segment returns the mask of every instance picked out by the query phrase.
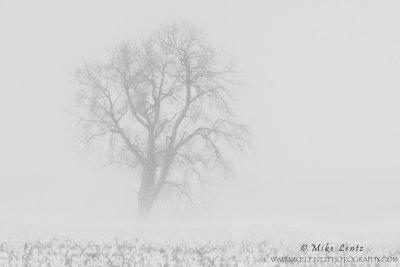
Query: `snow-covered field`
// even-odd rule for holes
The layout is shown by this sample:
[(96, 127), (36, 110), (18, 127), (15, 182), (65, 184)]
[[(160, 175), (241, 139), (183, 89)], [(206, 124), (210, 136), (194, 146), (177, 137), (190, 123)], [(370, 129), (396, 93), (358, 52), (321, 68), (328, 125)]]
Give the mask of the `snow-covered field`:
[[(15, 241), (0, 242), (0, 266), (26, 266), (33, 267), (40, 266), (44, 267), (53, 266), (123, 266), (235, 266), (398, 266), (398, 262), (387, 263), (367, 262), (356, 262), (346, 263), (298, 262), (292, 263), (274, 262), (271, 258), (284, 256), (293, 257), (306, 257), (305, 253), (301, 251), (297, 245), (288, 245), (266, 241), (249, 240), (245, 241), (231, 240), (202, 240), (152, 241), (138, 238), (128, 241), (113, 240), (105, 241), (89, 241), (69, 239), (59, 239), (55, 239), (19, 242)], [(400, 255), (400, 249), (381, 246), (367, 249), (361, 253), (345, 253), (340, 256), (356, 256), (361, 259), (371, 256), (382, 256), (391, 257)], [(313, 256), (330, 256), (326, 253), (319, 253)]]
[(18, 243), (2, 243), (0, 246), (0, 262), (1, 266), (117, 266), (251, 266), (257, 263), (265, 263), (268, 256), (274, 253), (272, 249), (268, 248), (268, 244), (264, 242), (249, 242), (236, 243), (228, 241), (220, 242), (206, 242), (202, 243), (192, 242), (171, 242), (171, 243), (143, 241), (138, 239), (128, 242), (121, 242), (117, 240), (111, 243), (79, 242), (72, 240), (60, 240), (54, 239), (49, 241)]
[[(265, 228), (247, 225), (242, 227), (234, 226), (234, 222), (218, 225), (213, 225), (174, 222), (169, 224), (164, 220), (162, 223), (142, 226), (138, 225), (131, 229), (119, 227), (112, 228), (96, 227), (75, 229), (71, 228), (62, 231), (58, 228), (46, 227), (47, 231), (31, 224), (29, 228), (19, 228), (3, 227), (0, 236), (0, 267), (11, 267), (89, 266), (95, 267), (162, 266), (282, 266), (400, 266), (394, 257), (400, 257), (400, 236), (366, 233), (343, 233), (330, 234), (326, 231), (313, 233), (304, 231), (289, 231), (281, 229), (270, 229), (268, 232)], [(341, 243), (362, 245), (364, 249), (358, 252), (342, 252), (310, 251), (312, 244), (327, 244), (336, 246)], [(382, 257), (390, 258), (391, 262), (383, 262)], [(306, 251), (301, 250), (304, 243), (309, 247)]]

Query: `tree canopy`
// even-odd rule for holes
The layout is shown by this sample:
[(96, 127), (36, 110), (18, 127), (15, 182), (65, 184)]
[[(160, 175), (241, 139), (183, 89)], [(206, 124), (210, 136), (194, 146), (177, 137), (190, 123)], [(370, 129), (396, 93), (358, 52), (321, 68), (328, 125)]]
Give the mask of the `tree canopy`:
[(141, 41), (128, 41), (120, 43), (109, 54), (108, 59), (90, 64), (86, 63), (77, 70), (77, 79), (80, 85), (78, 96), (79, 116), (85, 142), (92, 142), (99, 138), (108, 140), (110, 159), (131, 168), (140, 170), (140, 186), (138, 194), (139, 213), (145, 215), (150, 213), (151, 208), (161, 191), (169, 189), (191, 201), (191, 187), (196, 183), (203, 186), (208, 182), (210, 170), (229, 170), (229, 165), (224, 154), (231, 148), (241, 149), (247, 144), (248, 132), (245, 126), (238, 122), (232, 107), (232, 98), (238, 85), (237, 77), (231, 64), (223, 64), (216, 49), (208, 43), (202, 30), (187, 23), (174, 23), (160, 29)]

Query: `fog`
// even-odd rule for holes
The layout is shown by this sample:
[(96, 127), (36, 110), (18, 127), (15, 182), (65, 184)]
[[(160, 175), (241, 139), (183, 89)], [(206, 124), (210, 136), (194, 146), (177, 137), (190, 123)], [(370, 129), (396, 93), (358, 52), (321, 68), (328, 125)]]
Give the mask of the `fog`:
[[(45, 232), (52, 228), (56, 232), (118, 231), (122, 233), (139, 227), (136, 218), (136, 180), (128, 172), (102, 165), (101, 156), (92, 151), (83, 151), (77, 147), (73, 137), (77, 134), (69, 114), (77, 87), (73, 74), (78, 65), (101, 57), (119, 41), (142, 38), (164, 24), (175, 21), (187, 21), (204, 28), (210, 41), (222, 50), (225, 56), (234, 58), (243, 76), (244, 86), (238, 93), (238, 113), (242, 120), (249, 123), (252, 134), (252, 149), (235, 157), (235, 181), (214, 188), (203, 201), (187, 214), (174, 214), (173, 219), (201, 225), (247, 229), (304, 231), (390, 233), (398, 232), (400, 200), (398, 195), (400, 148), (399, 98), (400, 44), (398, 3), (389, 1), (177, 1), (0, 1), (0, 122), (0, 209), (1, 233), (22, 233)], [(165, 222), (165, 211), (154, 215), (159, 222)]]

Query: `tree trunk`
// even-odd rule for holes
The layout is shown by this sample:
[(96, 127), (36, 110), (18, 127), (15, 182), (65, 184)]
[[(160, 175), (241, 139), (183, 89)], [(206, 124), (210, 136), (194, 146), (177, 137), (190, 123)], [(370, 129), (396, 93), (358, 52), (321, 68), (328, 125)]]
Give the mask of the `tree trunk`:
[(144, 218), (149, 217), (151, 212), (151, 209), (155, 199), (153, 195), (153, 191), (155, 188), (155, 168), (151, 166), (149, 166), (144, 170), (143, 174), (139, 192), (138, 195), (138, 213), (139, 217)]
[(144, 192), (143, 194), (139, 193), (138, 198), (138, 214), (141, 219), (145, 219), (149, 217), (150, 217), (152, 205), (153, 205), (153, 200), (148, 196), (151, 194)]

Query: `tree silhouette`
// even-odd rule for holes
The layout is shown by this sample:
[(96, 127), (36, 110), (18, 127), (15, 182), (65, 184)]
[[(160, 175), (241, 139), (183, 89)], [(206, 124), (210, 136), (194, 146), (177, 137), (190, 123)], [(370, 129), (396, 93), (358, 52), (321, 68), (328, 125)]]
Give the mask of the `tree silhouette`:
[(77, 79), (80, 85), (78, 93), (78, 111), (85, 141), (89, 143), (95, 139), (102, 138), (108, 140), (110, 160), (140, 171), (140, 187), (138, 191), (138, 210), (140, 215), (147, 216), (161, 191), (174, 192), (191, 200), (191, 188), (194, 184), (205, 185), (210, 178), (209, 171), (224, 170), (224, 174), (230, 167), (223, 153), (232, 148), (242, 149), (247, 142), (248, 132), (245, 126), (237, 122), (237, 118), (231, 110), (232, 97), (237, 86), (237, 77), (231, 66), (222, 64), (216, 49), (209, 45), (202, 30), (186, 23), (174, 23), (158, 30), (140, 42), (123, 42), (111, 51), (107, 60), (90, 64), (85, 64), (77, 70)]

